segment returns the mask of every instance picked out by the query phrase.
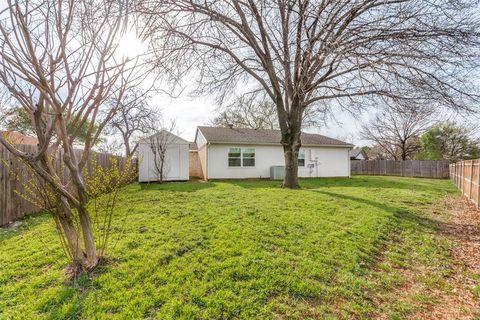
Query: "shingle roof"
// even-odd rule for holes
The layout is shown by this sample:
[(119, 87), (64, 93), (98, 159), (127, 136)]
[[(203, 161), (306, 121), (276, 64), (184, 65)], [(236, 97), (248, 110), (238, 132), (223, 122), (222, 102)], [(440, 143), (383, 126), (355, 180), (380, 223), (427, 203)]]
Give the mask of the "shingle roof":
[(198, 150), (198, 147), (196, 143), (194, 142), (189, 142), (189, 150), (194, 151)]
[(160, 135), (164, 136), (165, 141), (166, 140), (170, 142), (168, 143), (188, 144), (189, 144), (189, 142), (178, 136), (170, 132), (165, 130), (161, 130), (161, 131), (155, 133), (147, 137), (140, 139), (140, 142), (145, 142), (149, 143), (150, 139), (156, 136), (160, 136)]
[(357, 157), (362, 151), (362, 149), (357, 147), (357, 148), (352, 149), (350, 152), (350, 156), (353, 157)]
[(11, 143), (14, 144), (35, 145), (39, 143), (37, 138), (25, 135), (19, 132), (13, 131), (0, 131), (0, 134), (7, 140)]
[[(235, 128), (215, 127), (199, 126), (198, 129), (203, 135), (208, 142), (215, 143), (237, 143), (260, 144), (276, 144), (280, 143), (281, 137), (280, 130), (254, 129)], [(351, 144), (335, 139), (318, 134), (306, 133), (302, 132), (301, 139), (302, 145), (307, 146), (327, 146), (354, 147)]]

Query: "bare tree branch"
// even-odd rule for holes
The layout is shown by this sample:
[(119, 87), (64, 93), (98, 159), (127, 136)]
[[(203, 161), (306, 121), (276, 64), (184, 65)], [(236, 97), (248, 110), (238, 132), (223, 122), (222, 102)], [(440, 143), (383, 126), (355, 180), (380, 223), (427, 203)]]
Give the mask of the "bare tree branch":
[(479, 5), (477, 0), (444, 1), (436, 2), (425, 0), (310, 1), (216, 0), (143, 0), (135, 3), (135, 9), (144, 24), (145, 35), (157, 46), (155, 51), (171, 53), (170, 66), (180, 74), (192, 73), (192, 66), (198, 66), (198, 91), (216, 94), (220, 102), (239, 90), (263, 90), (275, 105), (281, 132), (286, 164), (284, 186), (298, 188), (297, 165), (298, 151), (301, 145), (301, 132), (303, 115), (307, 110), (317, 108), (328, 113), (338, 106), (350, 111), (368, 99), (382, 98), (393, 104), (402, 99), (402, 105), (429, 105), (435, 108), (472, 111), (477, 108), (479, 99), (477, 86), (471, 74), (479, 69)]

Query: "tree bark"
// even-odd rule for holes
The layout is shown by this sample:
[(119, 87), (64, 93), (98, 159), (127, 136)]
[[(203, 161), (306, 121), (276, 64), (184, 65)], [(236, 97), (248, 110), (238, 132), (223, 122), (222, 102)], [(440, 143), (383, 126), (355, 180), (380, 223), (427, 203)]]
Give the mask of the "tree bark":
[(66, 244), (71, 255), (74, 265), (82, 268), (82, 269), (87, 267), (87, 261), (84, 250), (83, 251), (81, 240), (78, 234), (73, 221), (72, 217), (72, 213), (66, 197), (61, 197), (58, 203), (58, 207), (57, 218), (63, 231), (66, 240)]
[(279, 116), (279, 119), (281, 131), (281, 142), (284, 151), (285, 165), (285, 174), (283, 184), (283, 188), (298, 189), (300, 188), (298, 177), (298, 156), (301, 145), (301, 135), (302, 113), (301, 113), (298, 101), (293, 101), (290, 112), (290, 117), (287, 117), (286, 113)]
[(291, 145), (283, 145), (284, 152), (285, 164), (285, 174), (283, 184), (282, 186), (285, 188), (295, 189), (299, 189), (300, 187), (298, 179), (298, 158), (299, 144), (295, 144)]
[(82, 204), (78, 209), (80, 223), (82, 231), (85, 248), (86, 257), (87, 263), (86, 267), (88, 271), (93, 268), (98, 264), (99, 258), (96, 247), (95, 242), (93, 230), (93, 226), (91, 222), (89, 214), (86, 208)]
[(74, 151), (71, 147), (66, 150), (64, 157), (64, 162), (69, 169), (72, 181), (77, 191), (79, 203), (76, 207), (79, 217), (80, 226), (83, 237), (83, 241), (86, 257), (86, 263), (84, 266), (86, 270), (91, 270), (98, 264), (99, 258), (95, 243), (93, 228), (88, 211), (86, 207), (88, 203), (89, 199), (85, 184), (82, 175), (80, 174), (81, 170)]

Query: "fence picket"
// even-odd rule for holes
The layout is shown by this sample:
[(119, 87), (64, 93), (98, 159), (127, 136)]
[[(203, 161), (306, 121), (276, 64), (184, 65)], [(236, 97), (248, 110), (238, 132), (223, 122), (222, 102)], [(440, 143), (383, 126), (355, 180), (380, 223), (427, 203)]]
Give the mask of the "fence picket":
[(472, 202), (480, 209), (480, 160), (469, 160), (465, 161), (461, 161), (450, 165), (450, 171), (454, 170), (455, 174), (451, 178), (453, 183), (460, 189), (462, 193), (468, 200)]
[[(34, 213), (40, 210), (30, 202), (26, 200), (17, 193), (24, 194), (26, 185), (30, 181), (37, 178), (26, 165), (16, 158), (5, 148), (0, 143), (0, 226), (7, 224), (12, 221), (20, 218), (29, 213)], [(96, 156), (98, 159), (97, 163), (104, 168), (110, 167), (110, 159), (116, 158), (120, 168), (124, 168), (126, 164), (126, 158), (93, 152), (91, 152), (86, 169), (89, 173), (93, 172), (92, 156)], [(61, 180), (65, 183), (69, 179), (68, 175), (61, 160), (62, 151), (60, 150), (54, 165)], [(19, 145), (16, 147), (25, 152), (34, 153), (36, 150), (36, 146), (28, 145)], [(75, 152), (77, 156), (81, 156), (81, 150)], [(14, 176), (18, 174), (18, 179)]]
[(366, 175), (376, 175), (399, 176), (418, 177), (441, 178), (447, 178), (452, 175), (448, 161), (431, 161), (409, 160), (404, 161), (386, 160), (351, 160), (351, 174)]

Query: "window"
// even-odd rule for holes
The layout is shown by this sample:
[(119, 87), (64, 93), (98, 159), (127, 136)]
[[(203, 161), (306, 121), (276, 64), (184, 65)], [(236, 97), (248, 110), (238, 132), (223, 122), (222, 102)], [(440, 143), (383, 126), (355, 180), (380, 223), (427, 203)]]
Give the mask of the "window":
[(228, 158), (228, 166), (231, 167), (241, 167), (241, 148), (231, 148), (229, 149)]
[(254, 167), (255, 165), (255, 149), (253, 148), (242, 148), (242, 157), (243, 167)]
[(305, 166), (305, 151), (304, 149), (300, 149), (299, 151), (298, 158), (298, 166), (303, 167)]
[(254, 167), (255, 165), (255, 148), (245, 148), (231, 147), (233, 148), (229, 148), (228, 157), (228, 166), (231, 167)]

